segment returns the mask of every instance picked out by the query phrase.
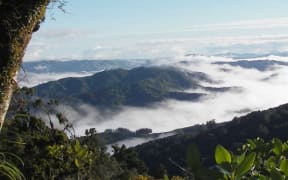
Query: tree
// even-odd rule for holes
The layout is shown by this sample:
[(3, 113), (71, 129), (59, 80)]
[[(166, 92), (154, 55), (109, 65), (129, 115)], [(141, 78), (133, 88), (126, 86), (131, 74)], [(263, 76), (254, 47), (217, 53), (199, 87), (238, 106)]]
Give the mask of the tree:
[(141, 136), (150, 134), (151, 132), (152, 134), (152, 129), (148, 128), (142, 128), (135, 131), (135, 132), (137, 136)]
[(25, 50), (32, 36), (32, 32), (39, 30), (39, 25), (45, 17), (45, 13), (49, 3), (57, 4), (61, 9), (65, 2), (64, 0), (0, 0), (0, 129), (2, 128), (8, 107), (14, 90), (16, 86), (16, 82), (15, 80), (18, 71), (21, 65), (21, 62), (25, 52)]

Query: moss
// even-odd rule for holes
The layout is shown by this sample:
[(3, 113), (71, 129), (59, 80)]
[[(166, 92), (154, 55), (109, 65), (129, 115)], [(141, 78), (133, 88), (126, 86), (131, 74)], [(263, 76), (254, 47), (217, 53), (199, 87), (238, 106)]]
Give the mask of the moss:
[(9, 104), (11, 96), (13, 91), (16, 86), (15, 78), (19, 69), (27, 46), (31, 38), (33, 30), (35, 26), (45, 15), (46, 9), (50, 1), (51, 0), (31, 0), (27, 2), (23, 3), (22, 1), (14, 0), (15, 1), (4, 2), (7, 4), (2, 4), (0, 11), (0, 27), (1, 25), (0, 33), (1, 35), (0, 44), (3, 44), (0, 48), (1, 65), (0, 70), (0, 111), (0, 128), (2, 127), (4, 119), (5, 114)]

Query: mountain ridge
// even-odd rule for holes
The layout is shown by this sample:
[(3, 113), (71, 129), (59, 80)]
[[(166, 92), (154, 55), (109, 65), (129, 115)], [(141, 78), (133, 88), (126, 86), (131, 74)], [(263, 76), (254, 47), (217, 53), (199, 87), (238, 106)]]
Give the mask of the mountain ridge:
[(287, 129), (288, 127), (288, 104), (283, 104), (283, 105), (265, 110), (251, 112), (244, 116), (236, 117), (231, 121), (219, 124), (215, 123), (206, 123), (206, 129), (202, 127), (198, 133), (193, 133), (196, 129), (188, 129), (186, 132), (165, 138), (139, 145), (134, 148), (138, 153), (140, 157), (146, 164), (149, 168), (151, 174), (156, 175), (158, 166), (165, 166), (168, 172), (168, 173), (181, 175), (181, 171), (171, 163), (169, 159), (176, 160), (182, 167), (187, 167), (185, 153), (186, 155), (189, 145), (196, 143), (199, 148), (203, 158), (202, 160), (205, 165), (208, 166), (214, 163), (214, 150), (217, 145), (220, 144), (233, 151), (236, 152), (240, 145), (246, 142), (247, 139), (251, 139), (259, 137), (265, 140), (270, 140), (273, 138), (278, 138), (284, 141), (288, 139)]
[(129, 70), (123, 69), (116, 69), (100, 72), (90, 76), (78, 78), (66, 78), (42, 84), (34, 87), (37, 96), (47, 98), (54, 98), (66, 102), (72, 102), (85, 103), (102, 107), (127, 105), (138, 106), (145, 106), (155, 102), (159, 102), (166, 99), (187, 100), (192, 101), (197, 100), (201, 97), (206, 95), (206, 93), (192, 93), (184, 92), (184, 90), (201, 88), (207, 91), (216, 92), (221, 92), (231, 90), (227, 87), (214, 88), (201, 86), (200, 82), (204, 82), (213, 83), (213, 80), (205, 74), (201, 72), (190, 72), (170, 67), (140, 67)]

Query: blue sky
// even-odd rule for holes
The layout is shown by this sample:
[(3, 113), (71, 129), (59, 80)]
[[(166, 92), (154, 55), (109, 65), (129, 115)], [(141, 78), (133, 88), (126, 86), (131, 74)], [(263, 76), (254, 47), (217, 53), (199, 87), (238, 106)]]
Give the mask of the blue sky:
[[(240, 0), (236, 1), (230, 0), (144, 0), (87, 0), (83, 1), (75, 0), (68, 0), (68, 3), (64, 9), (68, 12), (64, 13), (56, 9), (48, 10), (46, 20), (39, 32), (35, 33), (24, 60), (61, 59), (75, 59), (146, 58), (171, 56), (184, 54), (189, 52), (210, 53), (217, 53), (215, 49), (222, 49), (226, 48), (226, 51), (243, 51), (250, 50), (252, 47), (240, 48), (244, 41), (253, 43), (257, 42), (270, 41), (274, 37), (283, 41), (288, 33), (288, 0)], [(286, 46), (284, 47), (274, 40), (272, 45), (266, 43), (263, 47), (262, 51), (277, 51), (276, 47), (282, 46), (279, 51), (286, 50)], [(257, 52), (262, 50), (259, 44), (260, 50), (256, 47)], [(53, 16), (57, 20), (52, 20)], [(234, 46), (234, 49), (228, 49)]]

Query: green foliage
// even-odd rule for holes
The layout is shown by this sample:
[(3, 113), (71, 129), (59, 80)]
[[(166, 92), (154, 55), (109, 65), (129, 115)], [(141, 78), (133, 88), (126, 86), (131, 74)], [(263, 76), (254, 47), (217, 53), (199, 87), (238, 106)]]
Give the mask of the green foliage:
[(217, 145), (215, 152), (215, 159), (217, 164), (222, 164), (231, 163), (231, 155), (223, 146), (219, 145)]
[[(215, 173), (204, 167), (201, 161), (201, 156), (196, 144), (191, 144), (193, 145), (190, 145), (188, 150), (187, 153), (187, 159), (188, 170), (184, 170), (186, 171), (185, 173), (189, 178), (190, 179), (201, 179), (208, 180), (215, 177), (218, 177), (217, 173)], [(223, 152), (218, 152), (218, 155), (222, 155)]]
[(283, 179), (288, 179), (287, 165), (288, 151), (288, 142), (283, 142), (275, 137), (271, 142), (264, 142), (262, 139), (258, 138), (259, 139), (250, 140), (242, 147), (242, 151), (249, 152), (253, 152), (257, 154), (255, 166), (252, 175), (259, 177), (265, 176), (267, 180), (268, 179), (276, 179), (274, 178)]
[(21, 159), (17, 156), (13, 154), (9, 153), (5, 153), (1, 152), (0, 155), (0, 178), (7, 178), (10, 180), (21, 180), (25, 179), (24, 175), (22, 173), (14, 163), (9, 160), (11, 157), (14, 161), (16, 160), (22, 164), (22, 167), (24, 164)]
[(75, 104), (75, 102), (82, 102), (101, 107), (115, 108), (122, 105), (143, 106), (169, 98), (183, 100), (195, 100), (204, 94), (198, 93), (190, 93), (180, 92), (181, 90), (190, 88), (202, 87), (198, 84), (198, 80), (201, 79), (209, 81), (209, 78), (202, 73), (190, 73), (178, 70), (174, 68), (142, 67), (129, 70), (117, 69), (101, 72), (89, 77), (77, 78), (67, 78), (37, 86), (35, 88), (36, 96), (48, 98), (56, 98), (64, 102), (68, 102), (71, 104)]
[(237, 162), (237, 168), (235, 170), (235, 176), (238, 177), (244, 176), (254, 165), (254, 162), (256, 157), (256, 153), (253, 152), (251, 153), (246, 156), (243, 156), (246, 154), (242, 154), (240, 157), (244, 159), (241, 159), (241, 160)]
[[(170, 158), (177, 162), (182, 167), (187, 167), (186, 161), (184, 161), (187, 150), (191, 144), (196, 143), (202, 156), (201, 161), (206, 167), (212, 167), (215, 163), (214, 151), (217, 145), (220, 144), (234, 153), (238, 151), (236, 150), (246, 143), (247, 139), (254, 139), (261, 136), (266, 142), (278, 137), (282, 142), (288, 140), (288, 135), (287, 131), (288, 125), (287, 119), (288, 115), (288, 104), (285, 104), (278, 107), (269, 109), (264, 111), (258, 111), (250, 113), (244, 116), (235, 118), (231, 121), (223, 123), (217, 123), (212, 126), (209, 123), (192, 127), (182, 129), (178, 130), (179, 134), (165, 138), (140, 145), (134, 148), (145, 163), (149, 169), (149, 173), (154, 176), (158, 177), (157, 167), (161, 164), (163, 164), (168, 174), (177, 175), (183, 175), (183, 171), (179, 170), (179, 168), (175, 168), (167, 158)], [(260, 142), (251, 142), (248, 140), (251, 146), (257, 146), (258, 149), (263, 149), (263, 152), (269, 152), (270, 148), (264, 143)], [(267, 131), (265, 133), (261, 130), (264, 126)], [(276, 145), (275, 152), (279, 151)]]
[[(288, 142), (283, 143), (278, 139), (276, 138), (269, 142), (265, 142), (259, 138), (255, 139), (249, 139), (246, 144), (242, 145), (242, 149), (239, 149), (239, 156), (229, 151), (221, 145), (217, 145), (215, 151), (215, 158), (216, 164), (213, 169), (208, 169), (204, 171), (198, 171), (195, 167), (196, 163), (199, 168), (202, 164), (198, 165), (199, 161), (199, 158), (187, 159), (188, 161), (195, 161), (197, 162), (187, 164), (191, 166), (189, 167), (194, 166), (195, 169), (191, 168), (195, 178), (198, 179), (207, 179), (207, 174), (211, 174), (210, 179), (236, 180), (245, 179), (253, 180), (257, 179), (264, 180), (284, 180), (288, 179)], [(200, 154), (195, 150), (196, 146), (195, 148), (190, 149), (191, 153), (196, 153), (195, 156)]]
[[(135, 177), (139, 174), (143, 174), (142, 175), (147, 173), (147, 169), (144, 163), (138, 157), (137, 153), (132, 149), (128, 149), (123, 145), (120, 147), (116, 146), (112, 146), (114, 152), (113, 156), (119, 163), (124, 172), (116, 178), (125, 180), (128, 179), (130, 178), (128, 177)], [(134, 171), (129, 171), (132, 170)]]
[(256, 153), (253, 152), (247, 155), (245, 154), (247, 153), (243, 153), (239, 155), (238, 156), (230, 152), (220, 145), (219, 144), (216, 148), (215, 153), (215, 158), (217, 165), (217, 167), (222, 174), (224, 179), (229, 179), (234, 180), (238, 179), (242, 177), (254, 166), (254, 162), (256, 157)]
[[(65, 173), (70, 174), (74, 174), (76, 171), (76, 173), (79, 178), (88, 177), (89, 177), (89, 170), (91, 170), (91, 167), (93, 159), (98, 158), (96, 153), (91, 151), (85, 146), (81, 146), (79, 141), (75, 140), (74, 142), (68, 144), (62, 145), (55, 145), (49, 146), (47, 147), (48, 153), (48, 157), (53, 160), (53, 168), (64, 168)], [(55, 171), (53, 174), (56, 175)]]
[[(145, 165), (137, 157), (135, 153), (130, 155), (130, 150), (122, 151), (112, 157), (108, 154), (105, 153), (105, 149), (97, 141), (96, 135), (88, 136), (87, 139), (68, 139), (66, 134), (62, 131), (48, 128), (41, 119), (38, 119), (28, 115), (7, 121), (7, 122), (0, 136), (4, 139), (8, 137), (17, 139), (21, 137), (21, 141), (26, 143), (19, 143), (15, 144), (8, 142), (1, 142), (0, 147), (0, 151), (7, 151), (15, 153), (17, 156), (21, 157), (25, 165), (26, 166), (20, 168), (27, 179), (64, 179), (75, 179), (80, 178), (85, 179), (89, 178), (93, 179), (106, 180), (112, 179), (118, 177), (131, 177), (136, 175), (140, 172), (144, 172), (139, 169), (145, 169)], [(17, 132), (19, 136), (13, 135), (12, 131)]]
[[(141, 168), (145, 168), (143, 162), (138, 159), (135, 153), (130, 156), (125, 154), (126, 159), (116, 158), (106, 153), (103, 145), (98, 138), (95, 129), (89, 129), (86, 137), (82, 138), (76, 138), (72, 135), (68, 139), (67, 134), (74, 132), (68, 121), (63, 114), (59, 113), (57, 115), (58, 120), (64, 125), (64, 129), (60, 130), (53, 128), (52, 122), (50, 119), (50, 128), (40, 119), (35, 117), (28, 113), (28, 106), (21, 108), (21, 113), (10, 113), (12, 118), (7, 121), (0, 135), (0, 148), (0, 152), (10, 152), (16, 155), (14, 157), (21, 157), (24, 164), (24, 167), (20, 161), (15, 163), (15, 167), (19, 167), (21, 172), (23, 172), (25, 177), (30, 180), (61, 179), (90, 179), (101, 180), (120, 179), (117, 177), (133, 177), (138, 174), (137, 164), (140, 164), (144, 166), (139, 166), (139, 173)], [(38, 105), (45, 103), (45, 102), (36, 101)], [(51, 103), (52, 107), (56, 103)], [(6, 162), (11, 162), (11, 158)], [(1, 171), (2, 166), (0, 166)]]

